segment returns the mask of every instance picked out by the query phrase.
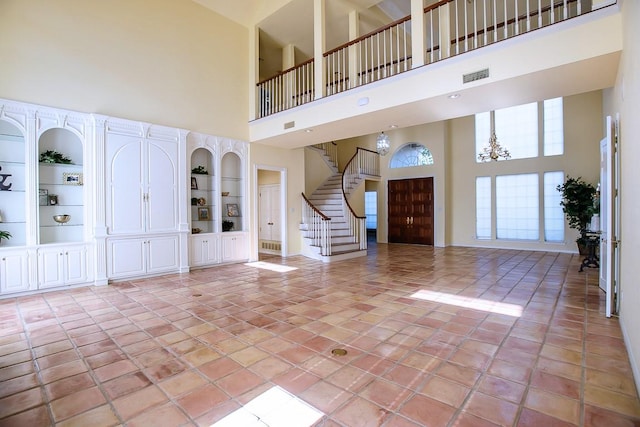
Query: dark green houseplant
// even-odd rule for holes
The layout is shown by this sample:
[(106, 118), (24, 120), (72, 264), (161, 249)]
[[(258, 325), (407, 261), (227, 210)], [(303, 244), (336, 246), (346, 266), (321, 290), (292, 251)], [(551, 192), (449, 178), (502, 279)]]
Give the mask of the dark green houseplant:
[(570, 228), (578, 230), (580, 235), (577, 240), (578, 246), (586, 245), (586, 232), (592, 217), (596, 212), (596, 204), (594, 203), (596, 192), (596, 188), (591, 184), (584, 181), (581, 177), (575, 178), (568, 176), (564, 184), (557, 186), (557, 190), (561, 193), (562, 199), (560, 203)]
[(0, 229), (0, 244), (3, 238), (7, 240), (12, 237), (11, 233), (7, 231), (1, 231)]

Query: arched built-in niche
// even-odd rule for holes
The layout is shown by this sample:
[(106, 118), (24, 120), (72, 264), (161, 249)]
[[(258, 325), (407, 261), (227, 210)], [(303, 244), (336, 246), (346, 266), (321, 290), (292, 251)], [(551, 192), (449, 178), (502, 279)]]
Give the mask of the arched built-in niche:
[(8, 121), (0, 120), (0, 231), (5, 232), (0, 240), (0, 246), (24, 246), (26, 242), (26, 219), (25, 152), (25, 141), (24, 136), (20, 129)]
[(39, 171), (38, 176), (39, 234), (39, 244), (70, 242), (80, 242), (84, 240), (84, 207), (83, 186), (84, 182), (83, 169), (83, 145), (81, 139), (70, 130), (59, 128), (52, 128), (43, 132), (38, 140)]
[(216, 208), (217, 204), (215, 175), (213, 155), (209, 149), (205, 148), (196, 148), (191, 155), (190, 196), (191, 222), (191, 229), (193, 234), (215, 232), (217, 228), (216, 225), (216, 219), (217, 213)]
[(222, 231), (243, 231), (243, 226), (242, 213), (243, 215), (244, 185), (242, 163), (240, 158), (236, 153), (228, 152), (222, 156), (221, 165), (221, 201)]

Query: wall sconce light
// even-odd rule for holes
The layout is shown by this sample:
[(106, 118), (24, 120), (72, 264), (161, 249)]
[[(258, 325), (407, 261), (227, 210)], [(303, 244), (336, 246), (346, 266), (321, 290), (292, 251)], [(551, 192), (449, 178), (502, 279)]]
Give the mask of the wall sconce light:
[(511, 156), (509, 150), (505, 148), (500, 145), (498, 141), (494, 130), (492, 133), (487, 145), (486, 145), (478, 155), (478, 160), (482, 162), (486, 162), (492, 160), (497, 161), (501, 157), (505, 159), (510, 159)]
[(378, 135), (378, 136), (376, 140), (376, 147), (378, 154), (382, 156), (386, 155), (389, 152), (390, 148), (390, 140), (388, 136), (382, 132)]

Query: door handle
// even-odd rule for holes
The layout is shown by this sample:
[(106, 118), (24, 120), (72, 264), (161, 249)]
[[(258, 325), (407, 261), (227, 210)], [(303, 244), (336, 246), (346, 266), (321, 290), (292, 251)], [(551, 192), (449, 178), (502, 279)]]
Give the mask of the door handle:
[(411, 217), (410, 220), (410, 224), (413, 225), (413, 217)]
[(410, 222), (410, 218), (408, 217), (406, 217), (406, 223), (408, 226)]

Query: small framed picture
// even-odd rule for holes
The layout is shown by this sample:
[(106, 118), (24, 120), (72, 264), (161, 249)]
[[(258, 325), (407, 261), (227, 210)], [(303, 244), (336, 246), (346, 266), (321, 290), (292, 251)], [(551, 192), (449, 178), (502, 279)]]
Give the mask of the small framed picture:
[(196, 177), (191, 177), (191, 189), (198, 189), (198, 186)]
[(199, 207), (198, 210), (198, 220), (204, 221), (209, 220), (209, 208), (207, 207)]
[(237, 204), (233, 203), (235, 204), (227, 204), (227, 216), (230, 217), (236, 217), (240, 216), (239, 208)]
[(58, 196), (53, 194), (49, 194), (48, 199), (49, 197), (49, 205), (58, 205)]
[(39, 189), (39, 205), (41, 206), (45, 206), (49, 205), (49, 201), (48, 190), (46, 189)]
[(83, 185), (83, 177), (82, 173), (72, 173), (67, 172), (63, 173), (63, 184), (72, 185)]

